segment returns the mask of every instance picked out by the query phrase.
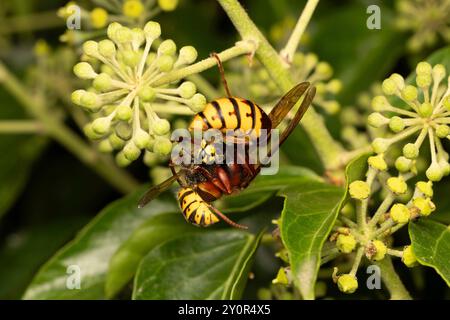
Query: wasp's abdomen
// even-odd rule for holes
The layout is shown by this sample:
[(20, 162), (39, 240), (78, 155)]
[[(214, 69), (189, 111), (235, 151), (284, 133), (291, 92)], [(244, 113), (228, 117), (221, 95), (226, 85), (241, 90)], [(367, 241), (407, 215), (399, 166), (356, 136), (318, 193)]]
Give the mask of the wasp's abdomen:
[(196, 115), (190, 125), (190, 130), (206, 130), (211, 128), (221, 130), (224, 132), (227, 130), (240, 130), (247, 133), (254, 132), (259, 135), (260, 129), (271, 130), (271, 122), (267, 115), (259, 106), (248, 100), (233, 97), (231, 98), (222, 98), (208, 103), (204, 110)]
[(191, 188), (181, 188), (178, 194), (178, 198), (179, 202), (183, 215), (187, 221), (195, 225), (204, 227), (209, 226), (220, 221), (212, 211), (206, 202), (204, 201), (200, 195)]

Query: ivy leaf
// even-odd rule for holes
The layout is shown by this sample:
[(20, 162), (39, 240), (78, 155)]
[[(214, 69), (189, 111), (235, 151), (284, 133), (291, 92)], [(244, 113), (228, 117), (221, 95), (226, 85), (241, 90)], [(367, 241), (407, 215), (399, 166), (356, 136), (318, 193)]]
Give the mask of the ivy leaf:
[[(314, 289), (320, 264), (320, 255), (324, 244), (347, 197), (348, 186), (345, 190), (338, 187), (315, 181), (306, 181), (296, 185), (290, 186), (280, 192), (285, 198), (284, 208), (282, 212), (280, 225), (281, 237), (288, 252), (295, 283), (304, 299), (314, 299)], [(351, 162), (346, 169), (346, 185), (360, 178), (366, 170), (368, 155), (362, 155)]]
[(105, 286), (105, 290), (107, 298), (113, 297), (132, 279), (135, 274), (139, 264), (148, 252), (161, 243), (178, 237), (185, 234), (201, 231), (201, 228), (196, 228), (186, 222), (179, 211), (175, 213), (163, 214), (154, 216), (149, 219), (142, 225), (134, 231), (130, 238), (124, 242), (111, 259)]
[(442, 277), (450, 288), (450, 227), (427, 219), (422, 219), (409, 225), (409, 232), (414, 253), (421, 264), (427, 266), (434, 268), (438, 274)]
[(146, 299), (239, 299), (244, 289), (253, 260), (254, 255), (259, 244), (262, 232), (257, 237), (243, 231), (227, 229), (215, 231), (211, 230), (202, 230), (202, 232), (187, 234), (166, 242), (155, 248), (144, 258), (139, 267), (134, 284), (133, 299), (141, 300)]
[[(150, 217), (158, 214), (177, 211), (178, 209), (174, 201), (169, 201), (159, 198), (152, 201), (151, 205), (141, 209), (137, 209), (137, 203), (143, 192), (141, 190), (114, 202), (108, 206), (79, 233), (76, 238), (64, 247), (43, 266), (37, 274), (25, 293), (24, 299), (101, 299), (105, 298), (104, 290), (106, 275), (110, 258), (123, 242), (128, 239), (135, 229)], [(81, 289), (73, 290), (67, 288), (66, 283), (70, 274), (67, 273), (68, 267), (73, 265), (78, 266), (81, 273)]]

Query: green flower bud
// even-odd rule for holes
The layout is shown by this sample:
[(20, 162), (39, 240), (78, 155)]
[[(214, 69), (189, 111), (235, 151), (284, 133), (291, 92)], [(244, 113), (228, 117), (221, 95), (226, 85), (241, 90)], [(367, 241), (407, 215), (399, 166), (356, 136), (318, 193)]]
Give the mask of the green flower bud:
[(109, 153), (113, 151), (113, 148), (109, 140), (107, 139), (101, 141), (98, 146), (99, 151), (103, 153)]
[(403, 204), (397, 203), (392, 206), (390, 212), (390, 216), (395, 223), (404, 224), (402, 223), (407, 223), (409, 220), (411, 215), (409, 209)]
[(75, 90), (71, 95), (71, 100), (74, 104), (79, 105), (81, 105), (81, 100), (82, 96), (87, 92), (85, 90), (81, 90)]
[(418, 197), (414, 199), (413, 200), (413, 204), (418, 210), (419, 208), (419, 214), (422, 216), (429, 216), (436, 208), (435, 204), (428, 198)]
[(94, 79), (97, 75), (97, 73), (95, 72), (90, 64), (86, 62), (81, 62), (77, 64), (76, 64), (73, 69), (74, 73), (78, 78), (83, 79)]
[(98, 43), (94, 41), (90, 40), (88, 41), (86, 41), (83, 45), (83, 53), (90, 57), (94, 57), (98, 56)]
[(146, 40), (145, 32), (142, 29), (138, 28), (133, 28), (132, 30), (133, 36), (133, 40), (132, 42), (136, 47), (140, 47)]
[(129, 165), (133, 161), (128, 160), (125, 156), (124, 152), (119, 152), (116, 156), (116, 162), (119, 167), (125, 167)]
[(383, 111), (385, 110), (388, 105), (389, 107), (389, 103), (386, 98), (387, 97), (381, 96), (376, 96), (372, 99), (371, 104), (373, 110), (378, 112)]
[(419, 75), (431, 75), (432, 69), (431, 65), (427, 62), (420, 62), (419, 64), (418, 62), (416, 69), (416, 73)]
[(448, 160), (446, 160), (442, 158), (443, 159), (440, 159), (438, 163), (441, 168), (443, 176), (446, 176), (450, 174), (450, 163), (449, 165)]
[(206, 103), (206, 98), (201, 94), (197, 93), (188, 101), (188, 105), (191, 109), (193, 111), (197, 113), (197, 112), (201, 112), (205, 108), (207, 101)]
[(116, 117), (118, 120), (127, 121), (130, 119), (131, 119), (132, 115), (133, 112), (131, 107), (126, 105), (119, 105), (118, 107), (117, 105)]
[(170, 130), (170, 122), (165, 119), (157, 119), (153, 124), (151, 129), (154, 134), (160, 136), (166, 135)]
[(417, 259), (412, 249), (412, 248), (411, 244), (410, 246), (406, 246), (403, 251), (402, 260), (402, 261), (407, 267), (411, 267), (410, 268), (415, 266), (418, 265)]
[(326, 101), (322, 102), (322, 106), (328, 114), (336, 114), (340, 109), (340, 105), (337, 101), (331, 100), (330, 101)]
[(401, 131), (405, 128), (405, 124), (403, 119), (397, 116), (393, 116), (389, 121), (389, 127), (393, 132), (397, 133)]
[(419, 149), (416, 145), (412, 143), (407, 143), (403, 148), (403, 154), (406, 158), (411, 159), (415, 159), (418, 157), (419, 153)]
[(111, 124), (111, 119), (108, 117), (102, 117), (94, 120), (92, 124), (92, 129), (93, 129), (95, 133), (102, 135), (103, 135), (109, 132)]
[(139, 98), (143, 100), (142, 101), (146, 102), (150, 102), (154, 100), (156, 97), (156, 91), (151, 87), (143, 87), (139, 92)]
[(408, 85), (402, 90), (401, 94), (404, 100), (405, 99), (407, 101), (414, 101), (416, 98), (417, 100), (418, 93), (417, 88), (411, 85)]
[(178, 4), (178, 0), (158, 0), (158, 4), (161, 9), (161, 10), (166, 11), (174, 11)]
[(395, 81), (391, 79), (388, 78), (383, 81), (382, 86), (383, 93), (387, 95), (391, 95), (395, 94), (397, 90), (397, 86)]
[(144, 162), (148, 167), (152, 167), (157, 165), (158, 164), (160, 160), (160, 156), (152, 152), (146, 151), (144, 155)]
[(443, 175), (443, 171), (441, 167), (438, 163), (434, 162), (433, 162), (426, 171), (426, 175), (429, 180), (434, 181), (439, 181), (442, 179)]
[(338, 79), (331, 79), (326, 86), (328, 91), (333, 94), (338, 94), (342, 89), (342, 82)]
[(175, 55), (176, 51), (176, 45), (174, 41), (170, 39), (166, 40), (164, 40), (159, 46), (157, 51), (159, 55), (164, 55), (171, 56)]
[(353, 235), (349, 235), (339, 234), (336, 241), (336, 245), (339, 250), (344, 253), (349, 253), (353, 251), (355, 249), (356, 245), (356, 240)]
[(170, 153), (172, 149), (172, 143), (168, 138), (162, 137), (156, 137), (154, 146), (153, 147), (153, 151), (158, 154), (164, 156), (170, 154)]
[(119, 23), (117, 22), (113, 22), (108, 26), (107, 31), (107, 36), (112, 40), (116, 39), (115, 38), (115, 32), (123, 26)]
[(398, 176), (400, 177), (391, 177), (387, 179), (387, 185), (390, 191), (398, 195), (400, 195), (406, 193), (407, 189), (407, 185), (403, 178), (404, 177)]
[(131, 125), (125, 122), (119, 122), (115, 127), (115, 132), (119, 138), (120, 137), (122, 139), (127, 141), (127, 140), (131, 139), (132, 135), (132, 130)]
[(125, 141), (119, 137), (116, 133), (114, 133), (110, 135), (108, 139), (110, 143), (114, 150), (119, 150), (123, 148), (125, 144)]
[(156, 61), (157, 55), (155, 52), (150, 52), (148, 55), (147, 60), (146, 58), (146, 63), (148, 66), (152, 65), (153, 62)]
[(142, 149), (146, 148), (150, 140), (150, 135), (145, 131), (141, 129), (136, 132), (133, 137), (133, 141), (137, 148)]
[(105, 73), (111, 76), (115, 76), (115, 71), (109, 66), (104, 64), (102, 65), (101, 65), (100, 69), (102, 73)]
[(90, 139), (93, 140), (97, 140), (103, 137), (102, 136), (102, 135), (97, 134), (93, 129), (92, 127), (92, 123), (89, 123), (83, 127), (83, 131), (86, 136)]
[(380, 154), (376, 156), (372, 156), (368, 158), (368, 164), (372, 167), (378, 170), (383, 171), (387, 170), (387, 164), (384, 159), (383, 155)]
[(339, 276), (337, 282), (339, 290), (342, 292), (350, 294), (355, 292), (358, 287), (358, 283), (356, 277), (352, 275), (348, 274), (344, 274), (344, 275)]
[(198, 54), (196, 49), (192, 46), (185, 46), (181, 48), (179, 52), (179, 56), (177, 61), (177, 65), (183, 65), (192, 64), (197, 58)]
[(289, 283), (289, 281), (287, 277), (286, 272), (284, 268), (280, 268), (275, 279), (272, 280), (272, 283), (275, 284), (281, 284), (288, 285)]
[(369, 185), (364, 181), (359, 180), (352, 182), (349, 186), (349, 192), (351, 197), (355, 199), (362, 200), (368, 198), (370, 194), (370, 190)]
[(417, 75), (416, 77), (416, 81), (417, 85), (421, 88), (429, 87), (431, 84), (432, 79), (430, 75)]
[(138, 65), (140, 61), (140, 56), (139, 52), (137, 52), (130, 50), (126, 50), (121, 52), (122, 61), (127, 65), (133, 68), (134, 67)]
[(158, 22), (150, 21), (146, 23), (146, 24), (144, 27), (144, 32), (146, 37), (153, 40), (159, 38), (161, 34), (161, 28), (159, 23)]
[(134, 161), (138, 159), (141, 153), (141, 150), (137, 147), (133, 141), (129, 141), (125, 146), (123, 149), (123, 153), (126, 159), (127, 159), (130, 161)]
[(94, 112), (98, 111), (101, 108), (102, 104), (101, 98), (96, 94), (92, 92), (84, 92), (80, 99), (80, 105)]
[(389, 119), (383, 116), (381, 113), (377, 112), (372, 112), (368, 117), (368, 124), (373, 127), (378, 128), (383, 126), (389, 123)]
[(167, 55), (162, 55), (157, 59), (156, 63), (159, 70), (159, 71), (163, 72), (167, 72), (171, 70), (172, 69), (174, 64), (174, 60), (171, 56)]
[(179, 92), (181, 97), (187, 99), (189, 99), (193, 97), (193, 96), (196, 92), (196, 87), (194, 83), (189, 81), (184, 81), (179, 87)]
[(106, 73), (101, 73), (94, 79), (93, 83), (93, 87), (97, 90), (101, 92), (105, 92), (111, 90), (112, 86), (112, 81), (111, 76)]
[(114, 43), (110, 40), (106, 39), (101, 41), (100, 41), (98, 45), (98, 50), (101, 55), (106, 58), (113, 58), (116, 54), (116, 47)]
[(115, 31), (114, 35), (115, 39), (114, 40), (119, 43), (123, 43), (121, 44), (132, 42), (133, 38), (133, 34), (131, 30), (127, 27), (124, 27), (122, 26)]
[(450, 111), (450, 95), (448, 95), (444, 98), (443, 103), (443, 104), (447, 111)]
[(324, 78), (328, 78), (332, 76), (333, 72), (333, 70), (329, 63), (325, 62), (319, 62), (316, 67), (316, 71), (320, 76)]
[(428, 197), (433, 197), (433, 187), (432, 189), (433, 184), (432, 181), (426, 181), (428, 182), (422, 181), (420, 181), (416, 183), (416, 186), (419, 191)]
[(446, 138), (450, 133), (450, 127), (446, 125), (438, 125), (436, 129), (436, 135), (440, 138)]
[(383, 260), (387, 252), (387, 248), (385, 244), (381, 241), (379, 240), (375, 240), (371, 242), (371, 243), (366, 249), (366, 257), (371, 260), (376, 261), (378, 261)]
[(427, 117), (431, 116), (431, 115), (433, 111), (433, 107), (430, 103), (424, 102), (426, 103), (422, 103), (419, 107), (419, 114), (423, 117)]
[(388, 78), (395, 82), (396, 86), (399, 90), (402, 90), (404, 88), (405, 82), (404, 84), (404, 79), (400, 74), (396, 73), (395, 73)]
[(437, 64), (433, 67), (432, 71), (432, 75), (435, 80), (433, 81), (438, 82), (439, 82), (445, 77), (446, 71), (445, 66), (441, 64)]
[(386, 152), (390, 145), (390, 141), (388, 139), (380, 138), (375, 138), (372, 143), (372, 147), (375, 153), (379, 153), (378, 154)]
[(413, 163), (412, 160), (409, 159), (403, 156), (401, 156), (396, 159), (395, 164), (396, 169), (400, 172), (405, 172), (409, 171), (412, 167)]

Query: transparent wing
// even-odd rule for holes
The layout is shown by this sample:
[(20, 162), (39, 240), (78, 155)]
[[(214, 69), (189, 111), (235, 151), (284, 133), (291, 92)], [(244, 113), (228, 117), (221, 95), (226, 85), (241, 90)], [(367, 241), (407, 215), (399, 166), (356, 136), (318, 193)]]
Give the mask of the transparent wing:
[(293, 87), (291, 90), (286, 93), (274, 107), (269, 114), (269, 117), (272, 123), (272, 128), (276, 128), (287, 115), (289, 112), (295, 105), (310, 86), (310, 82), (302, 82)]
[(174, 175), (169, 178), (163, 182), (149, 189), (143, 196), (139, 201), (138, 205), (138, 209), (143, 207), (163, 192), (168, 189), (169, 189), (172, 184), (177, 180), (177, 177), (178, 176)]

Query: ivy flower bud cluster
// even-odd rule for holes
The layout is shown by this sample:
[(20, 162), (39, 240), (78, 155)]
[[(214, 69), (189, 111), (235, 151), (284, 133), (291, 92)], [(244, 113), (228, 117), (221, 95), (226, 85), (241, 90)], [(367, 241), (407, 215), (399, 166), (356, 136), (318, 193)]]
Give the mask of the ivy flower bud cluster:
[(370, 125), (377, 128), (386, 127), (391, 132), (391, 136), (375, 138), (372, 144), (373, 150), (379, 154), (383, 154), (395, 143), (403, 143), (402, 150), (402, 155), (395, 160), (395, 166), (399, 172), (406, 173), (416, 170), (415, 163), (418, 157), (422, 154), (421, 150), (427, 138), (432, 161), (428, 162), (426, 173), (427, 178), (432, 181), (438, 181), (450, 173), (449, 156), (444, 149), (442, 140), (450, 138), (450, 81), (445, 66), (438, 64), (432, 66), (426, 62), (420, 62), (416, 68), (416, 75), (413, 83), (408, 84), (400, 74), (393, 74), (382, 83), (383, 95), (375, 96), (372, 102), (373, 113), (367, 118)]
[[(313, 102), (313, 105), (320, 108), (329, 114), (336, 114), (340, 109), (340, 105), (333, 97), (342, 90), (342, 83), (337, 79), (332, 79), (333, 69), (327, 62), (319, 61), (318, 56), (312, 53), (305, 54), (298, 51), (294, 56), (293, 62), (289, 69), (296, 83), (307, 81), (316, 86), (316, 95)], [(233, 92), (237, 93), (241, 96), (251, 96), (272, 104), (277, 101), (282, 94), (283, 94), (270, 77), (266, 69), (255, 62), (255, 65), (250, 68), (243, 68), (243, 64), (248, 62), (244, 59), (237, 59), (234, 66), (239, 72), (229, 74), (229, 81), (233, 88)], [(242, 92), (247, 89), (250, 92)], [(244, 69), (244, 74), (241, 73)]]
[(396, 20), (396, 25), (401, 30), (413, 32), (413, 34), (406, 44), (411, 51), (416, 52), (425, 47), (430, 47), (436, 44), (441, 36), (446, 42), (450, 42), (450, 21), (448, 17), (450, 16), (450, 2), (447, 0), (437, 0), (433, 1), (423, 0), (396, 0), (396, 6), (398, 13)]
[(75, 1), (68, 2), (65, 6), (60, 8), (57, 13), (60, 18), (67, 19), (73, 19), (74, 15), (80, 13), (81, 23), (83, 31), (77, 30), (67, 30), (65, 34), (61, 36), (61, 40), (70, 44), (77, 45), (87, 40), (98, 36), (98, 30), (105, 30), (108, 25), (113, 22), (119, 22), (129, 27), (143, 27), (144, 23), (153, 18), (161, 11), (172, 11), (178, 6), (178, 0), (160, 0), (156, 1), (134, 0), (119, 0), (115, 1), (90, 1), (99, 6), (94, 6), (87, 8)]
[(190, 45), (178, 49), (173, 40), (162, 41), (154, 52), (151, 47), (161, 34), (160, 24), (150, 21), (143, 29), (137, 28), (131, 29), (115, 22), (109, 25), (107, 32), (109, 38), (98, 42), (90, 40), (83, 44), (83, 52), (94, 64), (87, 62), (81, 62), (74, 66), (74, 72), (79, 78), (91, 81), (91, 86), (86, 90), (75, 90), (72, 95), (73, 102), (92, 114), (93, 121), (84, 128), (86, 135), (92, 139), (99, 140), (99, 148), (105, 152), (118, 151), (116, 158), (119, 165), (126, 166), (139, 157), (144, 150), (147, 154), (145, 159), (152, 158), (151, 153), (166, 155), (170, 153), (172, 144), (169, 138), (171, 126), (168, 120), (161, 118), (158, 113), (186, 114), (202, 111), (206, 103), (206, 97), (196, 92), (196, 86), (191, 82), (176, 83), (175, 86), (165, 85), (155, 85), (156, 81), (169, 72), (193, 63), (197, 57), (197, 50)]

